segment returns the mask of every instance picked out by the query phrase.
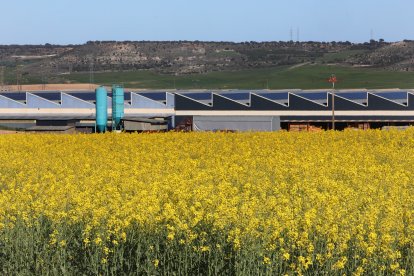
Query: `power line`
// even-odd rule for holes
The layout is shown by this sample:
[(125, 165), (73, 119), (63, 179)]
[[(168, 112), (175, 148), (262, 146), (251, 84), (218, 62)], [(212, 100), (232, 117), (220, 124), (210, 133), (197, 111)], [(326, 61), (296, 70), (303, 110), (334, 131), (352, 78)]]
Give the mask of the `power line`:
[(300, 30), (298, 26), (297, 28), (296, 32), (297, 30), (296, 35), (296, 41), (299, 42), (300, 40)]

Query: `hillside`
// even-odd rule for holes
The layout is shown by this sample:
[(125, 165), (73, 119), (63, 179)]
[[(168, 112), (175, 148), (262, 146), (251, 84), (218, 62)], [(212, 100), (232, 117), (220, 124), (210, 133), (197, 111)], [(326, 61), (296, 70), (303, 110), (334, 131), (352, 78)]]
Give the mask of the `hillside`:
[[(190, 78), (185, 76), (207, 75), (214, 76), (214, 72), (224, 72), (220, 76), (230, 75), (225, 72), (252, 72), (251, 76), (261, 76), (254, 73), (263, 70), (293, 70), (304, 65), (325, 65), (351, 68), (368, 67), (374, 70), (399, 71), (414, 71), (413, 61), (414, 55), (414, 42), (408, 41), (393, 43), (389, 43), (382, 41), (370, 41), (370, 43), (330, 42), (245, 42), (241, 43), (225, 42), (177, 41), (154, 42), (146, 41), (125, 41), (121, 42), (111, 41), (91, 41), (81, 45), (0, 45), (0, 65), (3, 69), (2, 80), (4, 84), (29, 83), (51, 83), (76, 81), (89, 82), (97, 82), (101, 76), (107, 76), (106, 81), (111, 82), (117, 81), (117, 74), (121, 72), (130, 76), (155, 74), (161, 78), (169, 78), (168, 85), (173, 88), (171, 78), (183, 79)], [(262, 79), (256, 81), (262, 83), (268, 79)], [(127, 82), (133, 82), (132, 78)]]
[(363, 54), (348, 58), (348, 63), (353, 63), (365, 65), (369, 65), (375, 67), (384, 67), (387, 69), (395, 71), (414, 71), (414, 41), (402, 41), (386, 45), (375, 50), (376, 51), (367, 52)]

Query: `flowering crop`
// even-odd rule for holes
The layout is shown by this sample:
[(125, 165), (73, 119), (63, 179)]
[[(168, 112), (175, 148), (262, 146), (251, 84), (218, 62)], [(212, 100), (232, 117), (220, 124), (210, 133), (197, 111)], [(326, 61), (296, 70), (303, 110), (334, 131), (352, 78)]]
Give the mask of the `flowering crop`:
[(403, 131), (359, 131), (304, 133), (193, 133), (70, 135), (0, 135), (0, 271), (4, 274), (207, 274), (263, 275), (324, 274), (414, 274), (414, 129)]

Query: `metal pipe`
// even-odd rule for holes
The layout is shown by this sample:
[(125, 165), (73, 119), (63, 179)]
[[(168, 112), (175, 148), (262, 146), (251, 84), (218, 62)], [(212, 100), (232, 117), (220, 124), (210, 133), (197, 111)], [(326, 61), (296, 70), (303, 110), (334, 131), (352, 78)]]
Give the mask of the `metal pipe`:
[(122, 86), (118, 85), (114, 85), (112, 88), (112, 130), (121, 130), (121, 121), (124, 116), (124, 89)]
[(334, 98), (335, 92), (335, 82), (332, 82), (333, 87), (332, 92), (332, 129), (335, 130), (335, 96)]
[(107, 120), (108, 116), (107, 105), (107, 91), (105, 87), (101, 86), (101, 87), (96, 88), (95, 92), (96, 98), (96, 107), (95, 105), (96, 112), (95, 131), (101, 133), (106, 131), (107, 129)]

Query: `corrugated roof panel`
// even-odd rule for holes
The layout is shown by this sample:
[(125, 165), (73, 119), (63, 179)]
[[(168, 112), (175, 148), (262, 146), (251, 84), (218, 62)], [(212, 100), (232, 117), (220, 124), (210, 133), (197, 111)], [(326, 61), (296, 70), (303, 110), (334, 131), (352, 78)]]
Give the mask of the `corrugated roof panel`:
[(388, 99), (384, 97), (378, 95), (374, 93), (368, 93), (368, 110), (407, 110), (407, 106), (404, 104), (397, 101)]
[(132, 96), (131, 103), (131, 107), (134, 108), (166, 108), (167, 106), (160, 102), (149, 98), (144, 96), (144, 95), (136, 93), (132, 93), (131, 98)]
[(396, 102), (400, 104), (407, 105), (408, 103), (408, 96), (407, 91), (384, 91), (378, 92), (376, 91), (372, 94), (374, 94), (387, 99), (391, 101)]
[(189, 97), (187, 97), (184, 93), (182, 94), (176, 93), (175, 96), (175, 110), (211, 110), (211, 106), (208, 104), (201, 101), (195, 100)]
[(226, 92), (218, 93), (216, 94), (222, 95), (233, 100), (238, 101), (248, 101), (250, 98), (250, 91), (246, 91), (248, 92)]
[(95, 106), (93, 103), (80, 99), (77, 97), (64, 93), (62, 93), (61, 107), (64, 108), (94, 108)]
[(59, 92), (34, 92), (36, 93), (31, 93), (45, 99), (49, 100), (50, 101), (60, 101), (61, 99), (61, 93)]
[(16, 101), (26, 101), (26, 92), (1, 92), (0, 95), (1, 95)]
[(326, 110), (327, 104), (327, 98), (323, 100), (313, 100), (300, 96), (302, 95), (298, 95), (295, 93), (291, 93), (289, 96), (289, 109), (294, 110)]
[(336, 91), (335, 94), (336, 95), (346, 99), (353, 102), (364, 105), (367, 105), (368, 96), (367, 91), (348, 91), (344, 92), (340, 91)]
[(213, 102), (212, 106), (213, 110), (244, 110), (249, 109), (249, 108), (246, 103), (240, 101), (236, 101), (226, 97), (226, 96), (214, 93), (213, 94)]
[(84, 93), (78, 92), (68, 92), (65, 94), (68, 94), (83, 100), (86, 101), (95, 101), (96, 95), (95, 97), (95, 92), (82, 92)]
[[(87, 91), (89, 92), (75, 92), (71, 91), (69, 92), (65, 92), (65, 93), (86, 101), (95, 101), (96, 99), (96, 97), (95, 92)], [(131, 99), (131, 92), (125, 92), (124, 97), (125, 97), (125, 101), (130, 101)], [(108, 94), (106, 94), (110, 97), (112, 97), (112, 92), (108, 91)]]
[(35, 94), (30, 93), (26, 93), (27, 99), (27, 107), (32, 108), (59, 108), (60, 106), (60, 104), (56, 103), (45, 98), (39, 96)]
[(199, 101), (203, 101), (212, 100), (212, 92), (180, 92), (179, 94), (183, 95), (192, 99)]
[(7, 97), (4, 97), (4, 96), (0, 94), (0, 108), (25, 108), (26, 106), (25, 104), (19, 101), (16, 101)]
[(131, 91), (133, 92), (156, 101), (166, 101), (166, 92), (159, 91), (143, 92), (137, 92)]
[(345, 92), (337, 91), (339, 92), (335, 92), (335, 94), (342, 97), (350, 100), (367, 99), (367, 93), (366, 91), (356, 92)]
[(326, 103), (327, 97), (327, 91), (323, 91), (325, 92), (295, 92), (294, 94), (313, 101), (315, 100), (317, 101), (324, 100)]
[(287, 102), (288, 98), (288, 92), (254, 92), (254, 93), (259, 95), (265, 98), (275, 101), (283, 101)]
[(282, 101), (279, 101), (271, 100), (260, 95), (252, 92), (251, 97), (251, 105), (250, 103), (251, 110), (286, 110), (287, 108), (287, 99)]

